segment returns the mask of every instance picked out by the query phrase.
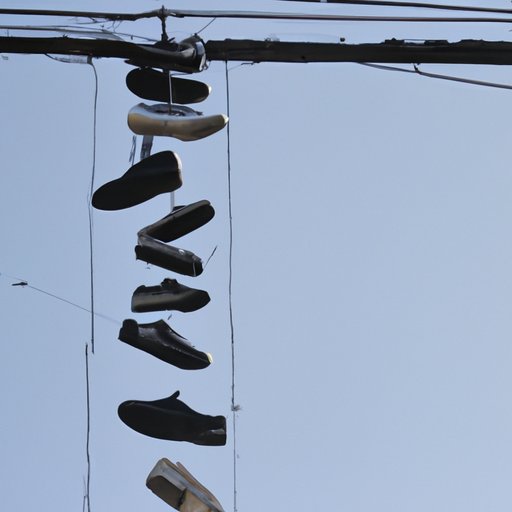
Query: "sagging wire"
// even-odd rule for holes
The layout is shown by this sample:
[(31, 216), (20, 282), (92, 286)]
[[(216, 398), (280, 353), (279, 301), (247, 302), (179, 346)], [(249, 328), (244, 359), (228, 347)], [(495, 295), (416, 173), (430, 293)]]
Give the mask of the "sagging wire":
[[(230, 122), (227, 126), (227, 175), (228, 197), (229, 233), (229, 271), (228, 294), (229, 317), (231, 346), (231, 401), (233, 440), (233, 506), (234, 512), (237, 512), (237, 458), (238, 460), (236, 429), (237, 423), (237, 413), (240, 409), (240, 405), (236, 404), (235, 395), (236, 376), (235, 369), (235, 339), (233, 315), (232, 294), (233, 268), (233, 227), (232, 204), (231, 167), (231, 151)], [(227, 116), (230, 117), (230, 98), (228, 62), (225, 61), (226, 98), (227, 110)]]
[[(91, 310), (67, 299), (43, 289), (34, 286), (30, 284), (27, 280), (5, 274), (6, 273), (0, 273), (0, 276), (17, 282), (12, 283), (11, 286), (18, 286), (24, 288), (28, 288), (63, 302), (69, 305), (91, 314)], [(98, 317), (113, 323), (117, 325), (121, 325), (121, 323), (113, 318), (98, 312), (95, 312), (94, 315)]]
[(150, 42), (156, 42), (158, 39), (142, 36), (132, 33), (119, 32), (116, 30), (111, 30), (103, 28), (97, 30), (80, 28), (79, 26), (67, 25), (46, 25), (42, 26), (34, 25), (0, 25), (0, 30), (13, 31), (36, 31), (57, 32), (64, 35), (69, 34), (79, 34), (88, 37), (94, 37), (98, 39), (105, 39), (121, 41), (125, 38), (130, 38), (130, 40), (137, 39)]
[(85, 512), (85, 506), (87, 503), (87, 512), (91, 511), (90, 502), (90, 490), (91, 468), (90, 445), (90, 426), (91, 422), (90, 393), (89, 366), (88, 343), (85, 343), (85, 368), (86, 390), (86, 449), (87, 471), (83, 501), (83, 512)]
[(93, 218), (92, 197), (94, 189), (96, 162), (97, 130), (97, 110), (98, 88), (98, 77), (96, 69), (93, 62), (92, 57), (89, 57), (87, 62), (93, 69), (95, 81), (95, 86), (93, 110), (93, 143), (92, 166), (89, 192), (87, 197), (89, 225), (89, 240), (90, 262), (90, 298), (91, 320), (91, 351), (94, 355), (95, 328), (94, 301), (94, 263), (93, 240)]
[(358, 64), (369, 67), (382, 70), (416, 74), (425, 77), (462, 83), (479, 86), (503, 89), (508, 90), (512, 90), (512, 85), (483, 81), (445, 75), (426, 72), (419, 69), (418, 65), (413, 65), (414, 69), (399, 68), (391, 66), (368, 63), (358, 63)]
[(423, 2), (396, 1), (380, 0), (280, 0), (283, 1), (288, 1), (312, 3), (328, 3), (353, 5), (378, 6), (408, 8), (418, 8), (444, 10), (453, 11), (476, 12), (481, 12), (501, 14), (512, 14), (512, 9), (486, 7), (472, 6), (461, 6)]

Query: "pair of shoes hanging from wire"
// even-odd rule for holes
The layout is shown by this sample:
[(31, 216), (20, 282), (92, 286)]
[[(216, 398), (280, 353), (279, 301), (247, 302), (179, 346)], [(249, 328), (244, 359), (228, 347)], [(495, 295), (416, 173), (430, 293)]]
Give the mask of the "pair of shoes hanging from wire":
[(180, 274), (194, 277), (200, 275), (203, 270), (202, 260), (192, 252), (171, 246), (164, 243), (175, 240), (201, 227), (210, 221), (215, 215), (214, 209), (206, 199), (184, 206), (176, 206), (171, 213), (160, 220), (138, 231), (138, 244), (135, 249), (136, 258), (143, 261)]
[(196, 103), (204, 100), (210, 94), (210, 87), (201, 82), (176, 78), (169, 78), (167, 73), (147, 68), (130, 71), (127, 77), (126, 82), (129, 89), (141, 98), (164, 102), (154, 105), (148, 105), (141, 103), (133, 107), (128, 113), (128, 125), (135, 134), (155, 136), (168, 136), (176, 138), (182, 141), (194, 141), (210, 136), (224, 128), (228, 121), (228, 117), (223, 114), (205, 115), (189, 107), (181, 105), (179, 103)]

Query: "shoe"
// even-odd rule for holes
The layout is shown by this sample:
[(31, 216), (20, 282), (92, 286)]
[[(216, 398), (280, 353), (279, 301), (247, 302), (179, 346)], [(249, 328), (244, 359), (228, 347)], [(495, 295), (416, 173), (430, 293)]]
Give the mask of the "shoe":
[[(126, 77), (126, 85), (131, 92), (143, 99), (165, 103), (169, 103), (170, 97), (169, 77), (167, 73), (146, 67), (131, 70)], [(203, 101), (209, 96), (211, 89), (209, 85), (199, 81), (185, 79), (172, 76), (171, 81), (172, 103), (185, 104), (198, 103)]]
[(192, 141), (204, 138), (213, 134), (224, 128), (228, 121), (228, 117), (222, 114), (205, 116), (201, 113), (182, 105), (173, 104), (169, 105), (165, 104), (158, 104), (149, 106), (141, 103), (132, 108), (128, 114), (128, 127), (136, 134), (142, 135), (163, 136), (168, 136), (176, 138), (182, 141)]
[[(174, 464), (165, 458), (159, 460), (148, 476), (146, 482), (146, 486), (156, 495), (169, 505), (177, 510), (185, 510), (216, 512), (224, 512), (222, 507), (214, 495), (188, 472), (188, 470), (180, 463)], [(193, 507), (198, 501), (198, 507)]]
[(118, 210), (131, 207), (144, 202), (160, 194), (177, 190), (182, 185), (181, 162), (177, 154), (170, 151), (163, 151), (148, 157), (134, 165), (120, 178), (107, 183), (97, 189), (92, 198), (92, 205), (96, 208), (102, 210)]
[(139, 244), (135, 247), (136, 259), (143, 261), (180, 274), (194, 277), (200, 275), (203, 270), (202, 260), (192, 252), (174, 247), (153, 239), (143, 235), (139, 237)]
[(177, 43), (174, 39), (163, 41), (158, 41), (153, 46), (147, 45), (139, 46), (138, 55), (126, 61), (128, 63), (140, 67), (151, 67), (169, 70), (181, 71), (187, 73), (193, 73), (203, 71), (206, 65), (206, 53), (204, 44), (200, 37), (193, 35)]
[(178, 399), (179, 390), (167, 398), (150, 402), (133, 400), (123, 402), (118, 409), (118, 415), (125, 424), (134, 430), (144, 435), (159, 439), (177, 441), (184, 441), (199, 445), (212, 446), (222, 446), (226, 444), (226, 418), (222, 416), (211, 416), (201, 414), (193, 410), (184, 403)]
[(152, 238), (165, 242), (169, 242), (177, 239), (201, 227), (210, 221), (214, 217), (215, 212), (209, 201), (204, 200), (184, 206), (178, 206), (173, 208), (172, 212), (160, 220), (140, 230), (138, 236), (146, 235)]
[(176, 279), (165, 278), (160, 285), (154, 286), (139, 286), (132, 295), (131, 310), (138, 313), (156, 311), (174, 310), (182, 312), (190, 312), (198, 310), (207, 305), (210, 301), (210, 296), (206, 291), (190, 288), (184, 285), (180, 284)]
[(124, 321), (119, 333), (119, 340), (124, 342), (136, 348), (144, 351), (172, 365), (185, 370), (194, 370), (203, 369), (209, 366), (212, 362), (212, 358), (210, 354), (199, 351), (192, 346), (190, 342), (173, 330), (165, 321), (161, 320), (152, 323), (144, 324), (139, 324), (134, 320), (128, 319)]

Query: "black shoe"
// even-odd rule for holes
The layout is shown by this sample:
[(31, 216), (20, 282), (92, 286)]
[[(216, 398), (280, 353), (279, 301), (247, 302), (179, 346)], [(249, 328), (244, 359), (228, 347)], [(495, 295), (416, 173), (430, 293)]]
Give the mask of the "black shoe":
[(222, 416), (211, 416), (201, 414), (193, 410), (177, 398), (179, 394), (179, 390), (169, 397), (164, 399), (149, 402), (132, 400), (124, 402), (118, 407), (118, 415), (125, 424), (134, 430), (144, 435), (159, 439), (190, 442), (198, 445), (221, 446), (226, 444), (226, 418)]
[(181, 162), (177, 154), (170, 151), (163, 151), (148, 157), (134, 165), (120, 178), (109, 182), (97, 189), (92, 198), (92, 204), (95, 208), (103, 210), (118, 210), (131, 207), (146, 201), (160, 194), (177, 190), (182, 185), (181, 168)]
[(162, 268), (176, 272), (180, 274), (194, 277), (199, 275), (203, 272), (202, 260), (192, 252), (167, 245), (163, 243), (146, 236), (139, 236), (139, 245), (135, 246), (136, 259), (144, 261), (150, 264), (153, 264)]
[(203, 307), (209, 303), (210, 297), (206, 291), (190, 288), (177, 282), (177, 280), (168, 278), (163, 280), (161, 284), (156, 286), (139, 286), (133, 294), (131, 304), (131, 310), (138, 313), (156, 311), (174, 310), (182, 312), (190, 312), (195, 311)]
[(161, 320), (152, 323), (144, 324), (139, 324), (134, 320), (128, 319), (124, 321), (119, 333), (119, 340), (124, 342), (136, 348), (144, 351), (172, 365), (185, 370), (196, 370), (205, 368), (209, 366), (212, 360), (211, 355), (197, 350), (184, 338), (173, 330), (165, 321)]
[(215, 212), (209, 201), (203, 200), (184, 206), (178, 206), (173, 208), (172, 212), (163, 218), (139, 231), (139, 236), (146, 235), (164, 242), (169, 242), (177, 239), (201, 227), (210, 221), (214, 216)]
[[(169, 85), (169, 78), (167, 73), (150, 68), (140, 68), (130, 71), (126, 77), (126, 85), (131, 92), (143, 99), (166, 103), (170, 102)], [(171, 77), (172, 99), (172, 103), (187, 104), (198, 103), (205, 100), (209, 95), (211, 91), (210, 86), (202, 82), (194, 80), (190, 80), (177, 77)]]
[(205, 67), (206, 63), (206, 55), (204, 43), (199, 36), (193, 35), (177, 43), (174, 39), (163, 41), (159, 41), (151, 46), (147, 45), (143, 47), (138, 47), (140, 51), (138, 55), (126, 61), (129, 64), (140, 67), (149, 67), (193, 73), (202, 71)]

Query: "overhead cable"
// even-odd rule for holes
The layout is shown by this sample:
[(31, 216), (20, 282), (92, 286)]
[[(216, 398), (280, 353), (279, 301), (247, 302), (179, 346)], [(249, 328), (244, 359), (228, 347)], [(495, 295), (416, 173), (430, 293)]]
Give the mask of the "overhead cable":
[(500, 14), (512, 14), (512, 9), (472, 6), (461, 6), (423, 2), (394, 1), (378, 0), (281, 0), (279, 1), (313, 3), (328, 3), (353, 5), (376, 6), (384, 6), (406, 8), (416, 8), (431, 9), (453, 11), (476, 12), (480, 12)]
[[(231, 150), (230, 123), (227, 124), (227, 174), (228, 196), (229, 236), (229, 271), (228, 294), (229, 318), (230, 328), (231, 350), (231, 401), (233, 440), (233, 494), (234, 512), (237, 512), (237, 459), (238, 459), (236, 430), (237, 422), (237, 413), (241, 408), (236, 402), (235, 383), (236, 385), (235, 346), (235, 340), (232, 299), (233, 263), (233, 228), (232, 205), (231, 166)], [(226, 97), (227, 113), (228, 119), (230, 115), (230, 99), (229, 76), (228, 62), (226, 60), (225, 65)]]
[(71, 17), (94, 18), (117, 21), (134, 21), (145, 18), (158, 18), (162, 19), (167, 17), (184, 18), (209, 18), (283, 20), (308, 21), (320, 21), (369, 22), (424, 22), (481, 23), (512, 23), (512, 18), (476, 17), (410, 17), (388, 16), (356, 16), (325, 14), (310, 14), (275, 12), (200, 10), (177, 10), (163, 9), (141, 13), (117, 13), (85, 11), (71, 11), (23, 9), (7, 9), (1, 8), (0, 14), (20, 15), (63, 16)]
[(413, 70), (391, 66), (368, 63), (358, 63), (364, 66), (382, 70), (399, 72), (417, 74), (421, 76), (437, 79), (452, 81), (474, 85), (494, 88), (498, 88), (508, 90), (512, 90), (512, 85), (483, 81), (447, 75), (431, 73), (420, 70), (416, 64)]

